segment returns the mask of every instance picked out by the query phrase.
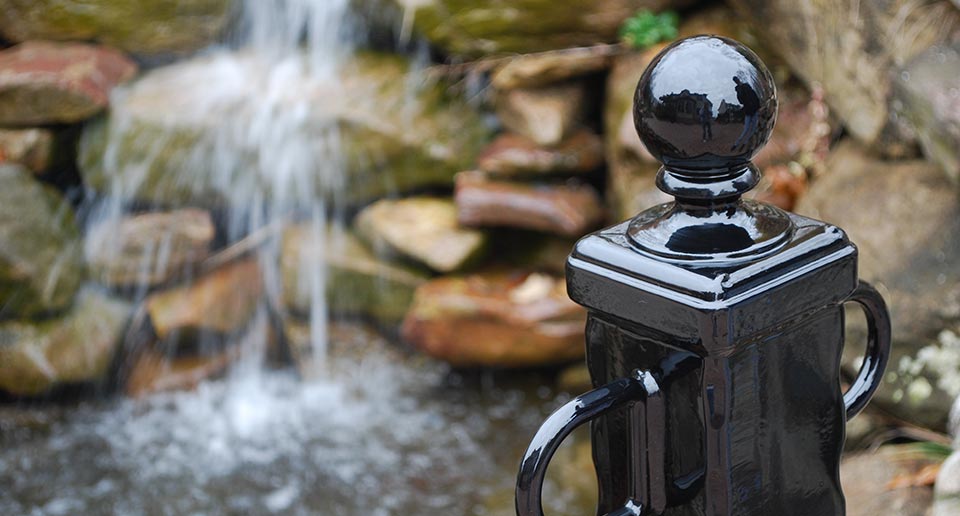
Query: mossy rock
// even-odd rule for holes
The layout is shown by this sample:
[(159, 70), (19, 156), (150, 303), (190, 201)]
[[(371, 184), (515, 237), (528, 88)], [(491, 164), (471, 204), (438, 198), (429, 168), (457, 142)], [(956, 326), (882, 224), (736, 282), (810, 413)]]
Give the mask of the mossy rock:
[(314, 303), (325, 303), (332, 312), (367, 316), (381, 324), (394, 326), (402, 320), (412, 300), (415, 289), (427, 280), (428, 275), (417, 269), (387, 262), (379, 258), (351, 234), (299, 224), (287, 229), (283, 236), (281, 255), (281, 270), (284, 302), (287, 309), (297, 315), (308, 316)]
[(18, 165), (0, 165), (0, 319), (11, 317), (29, 317), (64, 308), (69, 304), (83, 279), (84, 268), (82, 262), (78, 231), (71, 208), (56, 191), (36, 180), (29, 171)]
[(203, 47), (212, 42), (226, 25), (233, 0), (6, 0), (0, 4), (0, 34), (10, 41), (42, 40), (94, 40), (136, 54), (186, 53)]
[[(264, 99), (273, 65), (249, 54), (208, 56), (157, 69), (142, 77), (115, 97), (110, 116), (88, 126), (82, 137), (79, 162), (84, 180), (97, 191), (113, 196), (164, 205), (192, 204), (213, 207), (249, 204), (254, 196), (267, 195), (271, 200), (323, 197), (339, 202), (358, 203), (389, 194), (434, 186), (451, 186), (454, 173), (471, 165), (490, 133), (476, 109), (448, 94), (448, 87), (413, 73), (404, 57), (373, 53), (359, 53), (338, 72), (336, 81), (326, 83), (312, 79), (298, 67), (308, 67), (306, 61), (289, 61), (290, 80), (284, 83), (281, 100)], [(273, 110), (271, 124), (261, 122), (265, 110)], [(237, 77), (250, 83), (236, 87)]]
[(474, 57), (483, 55), (511, 53), (527, 53), (616, 41), (618, 29), (623, 21), (640, 9), (658, 11), (682, 7), (692, 4), (692, 0), (494, 0), (480, 2), (473, 0), (393, 0), (405, 8), (411, 10), (415, 28), (433, 44), (450, 53)]
[(22, 321), (11, 321), (0, 323), (0, 388), (14, 395), (29, 396), (41, 394), (59, 385), (96, 381), (106, 374), (118, 346), (130, 312), (128, 303), (109, 298), (94, 289), (84, 289), (77, 297), (74, 307), (62, 317), (37, 323)]

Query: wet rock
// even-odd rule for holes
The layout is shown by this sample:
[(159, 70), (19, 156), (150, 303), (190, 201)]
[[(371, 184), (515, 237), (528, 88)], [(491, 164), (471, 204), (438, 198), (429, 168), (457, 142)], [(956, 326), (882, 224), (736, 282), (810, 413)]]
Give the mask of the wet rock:
[(954, 452), (942, 465), (936, 480), (934, 491), (934, 504), (929, 516), (952, 516), (960, 514), (960, 452)]
[(931, 45), (950, 40), (960, 28), (960, 14), (955, 7), (944, 1), (909, 2), (905, 0), (863, 3), (856, 0), (810, 3), (787, 0), (735, 0), (730, 3), (762, 33), (771, 46), (789, 63), (794, 72), (810, 86), (822, 84), (826, 100), (854, 137), (888, 155), (899, 156), (910, 153), (912, 137), (891, 114), (891, 85), (895, 68)]
[(495, 104), (498, 117), (505, 127), (511, 131), (523, 135), (540, 145), (555, 146), (572, 133), (582, 121), (586, 110), (587, 92), (585, 84), (578, 82), (569, 82), (540, 88), (528, 88), (508, 90), (498, 93)]
[(500, 231), (493, 239), (495, 246), (490, 254), (490, 266), (521, 267), (526, 270), (551, 273), (561, 275), (565, 274), (566, 260), (574, 246), (578, 237), (564, 237), (529, 231)]
[(79, 244), (79, 235), (70, 206), (52, 189), (35, 180), (29, 171), (18, 165), (0, 165), (0, 301), (0, 318), (15, 316), (31, 316), (64, 308), (70, 303), (83, 278), (83, 268)]
[(52, 154), (54, 146), (54, 132), (48, 129), (34, 128), (26, 129), (0, 129), (0, 163), (7, 162), (20, 164), (36, 174), (40, 174), (48, 169), (52, 161)]
[(110, 48), (74, 43), (37, 42), (24, 43), (10, 49), (0, 51), (0, 125), (21, 125), (77, 122), (95, 115), (106, 107), (112, 88), (132, 78), (138, 67), (122, 54)]
[(903, 481), (907, 477), (915, 475), (923, 469), (937, 464), (937, 458), (917, 453), (912, 445), (883, 446), (875, 452), (867, 452), (848, 456), (841, 464), (840, 475), (846, 502), (848, 516), (873, 516), (877, 514), (896, 514), (900, 516), (926, 516), (931, 504), (933, 496), (932, 490), (927, 486), (915, 486)]
[(574, 48), (520, 55), (510, 59), (504, 64), (496, 68), (491, 76), (491, 83), (498, 90), (541, 87), (569, 79), (604, 71), (609, 67), (613, 56), (623, 49), (617, 45), (598, 45), (598, 46)]
[(413, 197), (397, 200), (381, 200), (369, 206), (360, 212), (355, 220), (357, 234), (375, 249), (388, 251), (423, 264), (435, 271), (445, 273), (462, 269), (479, 259), (486, 246), (488, 235), (478, 230), (459, 227), (457, 219), (457, 210), (452, 200), (426, 197)]
[(281, 253), (281, 272), (284, 305), (296, 315), (310, 316), (312, 306), (318, 306), (325, 301), (328, 308), (335, 313), (365, 315), (384, 325), (398, 324), (403, 317), (412, 299), (414, 290), (426, 280), (427, 274), (416, 269), (380, 259), (351, 234), (303, 225), (287, 228), (284, 234)]
[(149, 212), (118, 218), (113, 218), (95, 225), (89, 231), (84, 245), (87, 262), (93, 276), (100, 282), (114, 286), (155, 286), (190, 273), (193, 267), (209, 255), (210, 247), (215, 235), (215, 229), (210, 214), (203, 210), (190, 208), (163, 212)]
[[(880, 161), (855, 144), (846, 141), (833, 152), (823, 176), (815, 182), (799, 204), (797, 212), (836, 224), (845, 230), (859, 249), (860, 277), (878, 287), (888, 303), (892, 319), (893, 347), (888, 373), (874, 401), (883, 408), (904, 419), (928, 428), (942, 429), (945, 425), (952, 401), (960, 392), (960, 336), (960, 232), (960, 204), (949, 181), (935, 165), (924, 161)], [(861, 315), (853, 311), (847, 320), (861, 323), (849, 328), (843, 368), (849, 373), (855, 373), (865, 342)]]
[(124, 389), (128, 396), (137, 398), (160, 392), (183, 390), (192, 390), (205, 380), (223, 374), (238, 355), (237, 349), (231, 348), (210, 355), (194, 356), (168, 357), (154, 350), (147, 350), (141, 353), (130, 370)]
[(232, 0), (6, 0), (0, 7), (0, 32), (6, 40), (21, 41), (35, 39), (58, 40), (93, 40), (137, 54), (184, 53), (199, 49), (213, 41), (226, 24)]
[(405, 8), (416, 29), (433, 44), (450, 53), (471, 56), (504, 53), (523, 53), (557, 49), (615, 41), (620, 23), (640, 9), (658, 11), (690, 5), (693, 0), (613, 0), (580, 2), (569, 0), (545, 3), (539, 0), (531, 0), (480, 2), (457, 0), (395, 0), (401, 7)]
[(894, 90), (896, 98), (893, 104), (895, 110), (912, 124), (926, 156), (939, 164), (954, 181), (960, 180), (960, 150), (957, 145), (960, 140), (960, 67), (960, 42), (949, 46), (933, 47), (915, 58), (895, 77)]
[(478, 168), (483, 171), (498, 176), (517, 177), (572, 174), (581, 174), (595, 170), (602, 166), (604, 158), (602, 141), (600, 137), (587, 129), (581, 129), (554, 147), (545, 147), (528, 138), (518, 134), (506, 133), (499, 136), (482, 152), (478, 159)]
[[(153, 70), (118, 94), (109, 117), (86, 127), (82, 138), (79, 163), (84, 181), (102, 193), (165, 205), (219, 206), (231, 202), (240, 207), (249, 204), (254, 196), (266, 195), (270, 199), (336, 198), (338, 203), (353, 203), (430, 186), (449, 186), (455, 173), (471, 165), (490, 134), (476, 109), (448, 93), (448, 86), (409, 72), (408, 62), (400, 56), (363, 52), (351, 57), (332, 83), (309, 74), (307, 60), (293, 57), (279, 65), (255, 54), (217, 53)], [(270, 79), (280, 72), (287, 80)]]
[(251, 321), (262, 300), (263, 288), (263, 275), (256, 260), (246, 259), (225, 265), (198, 278), (191, 283), (151, 294), (145, 301), (145, 307), (156, 335), (161, 339), (176, 338), (185, 332), (196, 331), (227, 335), (239, 332)]
[[(393, 345), (373, 328), (359, 321), (332, 320), (327, 322), (325, 334), (315, 335), (311, 323), (293, 318), (286, 318), (283, 323), (285, 340), (293, 362), (301, 376), (305, 378), (329, 377), (329, 368), (350, 367), (360, 364), (363, 360), (372, 356), (395, 363), (402, 361), (406, 358), (399, 348)], [(323, 347), (319, 349), (315, 344), (315, 339), (326, 339)]]
[(460, 224), (482, 227), (488, 226), (521, 228), (547, 232), (570, 237), (580, 236), (597, 227), (604, 220), (604, 211), (597, 192), (590, 186), (577, 184), (546, 186), (535, 186), (487, 179), (482, 173), (470, 171), (458, 174), (456, 179), (455, 200)]
[(41, 394), (59, 385), (101, 380), (106, 373), (117, 349), (130, 311), (129, 304), (106, 297), (93, 289), (85, 289), (78, 295), (72, 308), (61, 317), (40, 322), (12, 321), (0, 323), (0, 388), (14, 395), (28, 396)]
[(583, 335), (586, 311), (567, 298), (563, 278), (537, 273), (486, 273), (460, 277), (451, 277), (435, 279), (418, 288), (413, 303), (403, 323), (402, 334), (404, 338), (426, 354), (460, 367), (484, 366), (503, 367), (522, 367), (558, 364), (582, 358), (584, 354)]

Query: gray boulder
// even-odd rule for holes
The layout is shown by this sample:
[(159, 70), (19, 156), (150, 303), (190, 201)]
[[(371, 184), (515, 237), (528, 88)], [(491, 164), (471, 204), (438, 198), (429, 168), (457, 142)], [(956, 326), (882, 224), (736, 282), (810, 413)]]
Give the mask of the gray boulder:
[(941, 165), (946, 173), (955, 181), (960, 180), (960, 128), (960, 42), (949, 46), (934, 47), (913, 59), (896, 77), (894, 88), (896, 99), (893, 105), (898, 115), (908, 120), (914, 128), (926, 156)]
[(933, 45), (954, 39), (960, 29), (960, 12), (948, 2), (940, 0), (865, 2), (850, 0), (826, 2), (798, 2), (794, 0), (732, 0), (731, 4), (758, 29), (771, 46), (809, 86), (821, 85), (825, 93), (825, 99), (855, 138), (887, 155), (902, 156), (913, 151), (912, 136), (892, 113), (892, 84), (896, 69), (914, 56)]
[[(952, 401), (960, 392), (960, 287), (960, 207), (955, 190), (936, 165), (923, 161), (882, 161), (869, 154), (861, 147), (846, 141), (837, 147), (828, 161), (825, 174), (816, 181), (798, 206), (798, 212), (833, 223), (844, 229), (859, 248), (860, 277), (877, 287), (889, 304), (893, 330), (893, 352), (884, 382), (875, 399), (881, 407), (908, 421), (930, 428), (944, 429)], [(855, 373), (863, 350), (862, 316), (852, 311), (848, 321), (861, 323), (849, 328), (843, 368), (849, 373)]]

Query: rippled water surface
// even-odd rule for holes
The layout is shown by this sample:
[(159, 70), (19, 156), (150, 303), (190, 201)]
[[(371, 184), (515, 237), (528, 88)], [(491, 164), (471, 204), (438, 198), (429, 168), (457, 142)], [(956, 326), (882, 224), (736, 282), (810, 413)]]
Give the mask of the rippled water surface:
[[(451, 375), (440, 365), (398, 359), (390, 354), (367, 353), (364, 358), (335, 359), (322, 379), (302, 381), (289, 372), (236, 368), (230, 378), (202, 384), (197, 391), (163, 394), (140, 400), (107, 400), (70, 407), (9, 407), (0, 412), (0, 514), (322, 514), (327, 515), (512, 514), (512, 487), (520, 454), (543, 416), (565, 398), (545, 389), (522, 389), (523, 379)], [(551, 489), (553, 515), (590, 513), (581, 492), (593, 479), (570, 479), (574, 445), (560, 451)]]

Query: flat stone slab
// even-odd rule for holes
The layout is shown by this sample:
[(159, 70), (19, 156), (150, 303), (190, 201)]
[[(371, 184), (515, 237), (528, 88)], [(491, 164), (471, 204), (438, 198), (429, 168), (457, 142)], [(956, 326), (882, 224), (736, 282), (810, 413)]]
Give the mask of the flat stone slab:
[(102, 283), (114, 286), (155, 286), (193, 272), (193, 267), (209, 256), (215, 233), (214, 224), (208, 211), (192, 208), (161, 212), (147, 212), (104, 221), (93, 226), (85, 239), (85, 255), (93, 276)]
[(511, 58), (504, 64), (496, 68), (491, 76), (491, 82), (494, 87), (501, 90), (544, 86), (569, 79), (604, 71), (609, 67), (613, 56), (624, 50), (620, 45), (595, 45), (597, 46), (582, 47), (526, 54)]
[(460, 367), (490, 366), (503, 367), (523, 367), (541, 365), (560, 364), (581, 358), (585, 351), (583, 340), (586, 311), (567, 297), (563, 278), (537, 273), (487, 273), (435, 279), (418, 288), (412, 305), (402, 327), (403, 337), (426, 354)]
[(599, 226), (604, 218), (604, 211), (598, 193), (589, 185), (552, 185), (536, 186), (525, 184), (490, 180), (481, 172), (472, 171), (458, 174), (456, 179), (455, 196), (459, 222), (467, 226), (478, 227), (509, 227), (547, 232), (570, 237), (580, 236)]
[(581, 129), (554, 146), (543, 146), (524, 136), (512, 133), (505, 133), (497, 137), (479, 156), (477, 167), (481, 170), (495, 176), (512, 177), (518, 178), (557, 175), (575, 175), (584, 174), (598, 169), (604, 162), (604, 151), (602, 138), (588, 129)]
[(382, 249), (423, 264), (438, 272), (447, 273), (462, 269), (478, 259), (486, 246), (488, 236), (480, 230), (461, 227), (458, 223), (456, 207), (451, 199), (424, 197), (412, 197), (398, 200), (381, 200), (367, 207), (358, 214), (354, 222), (358, 235), (376, 249)]

